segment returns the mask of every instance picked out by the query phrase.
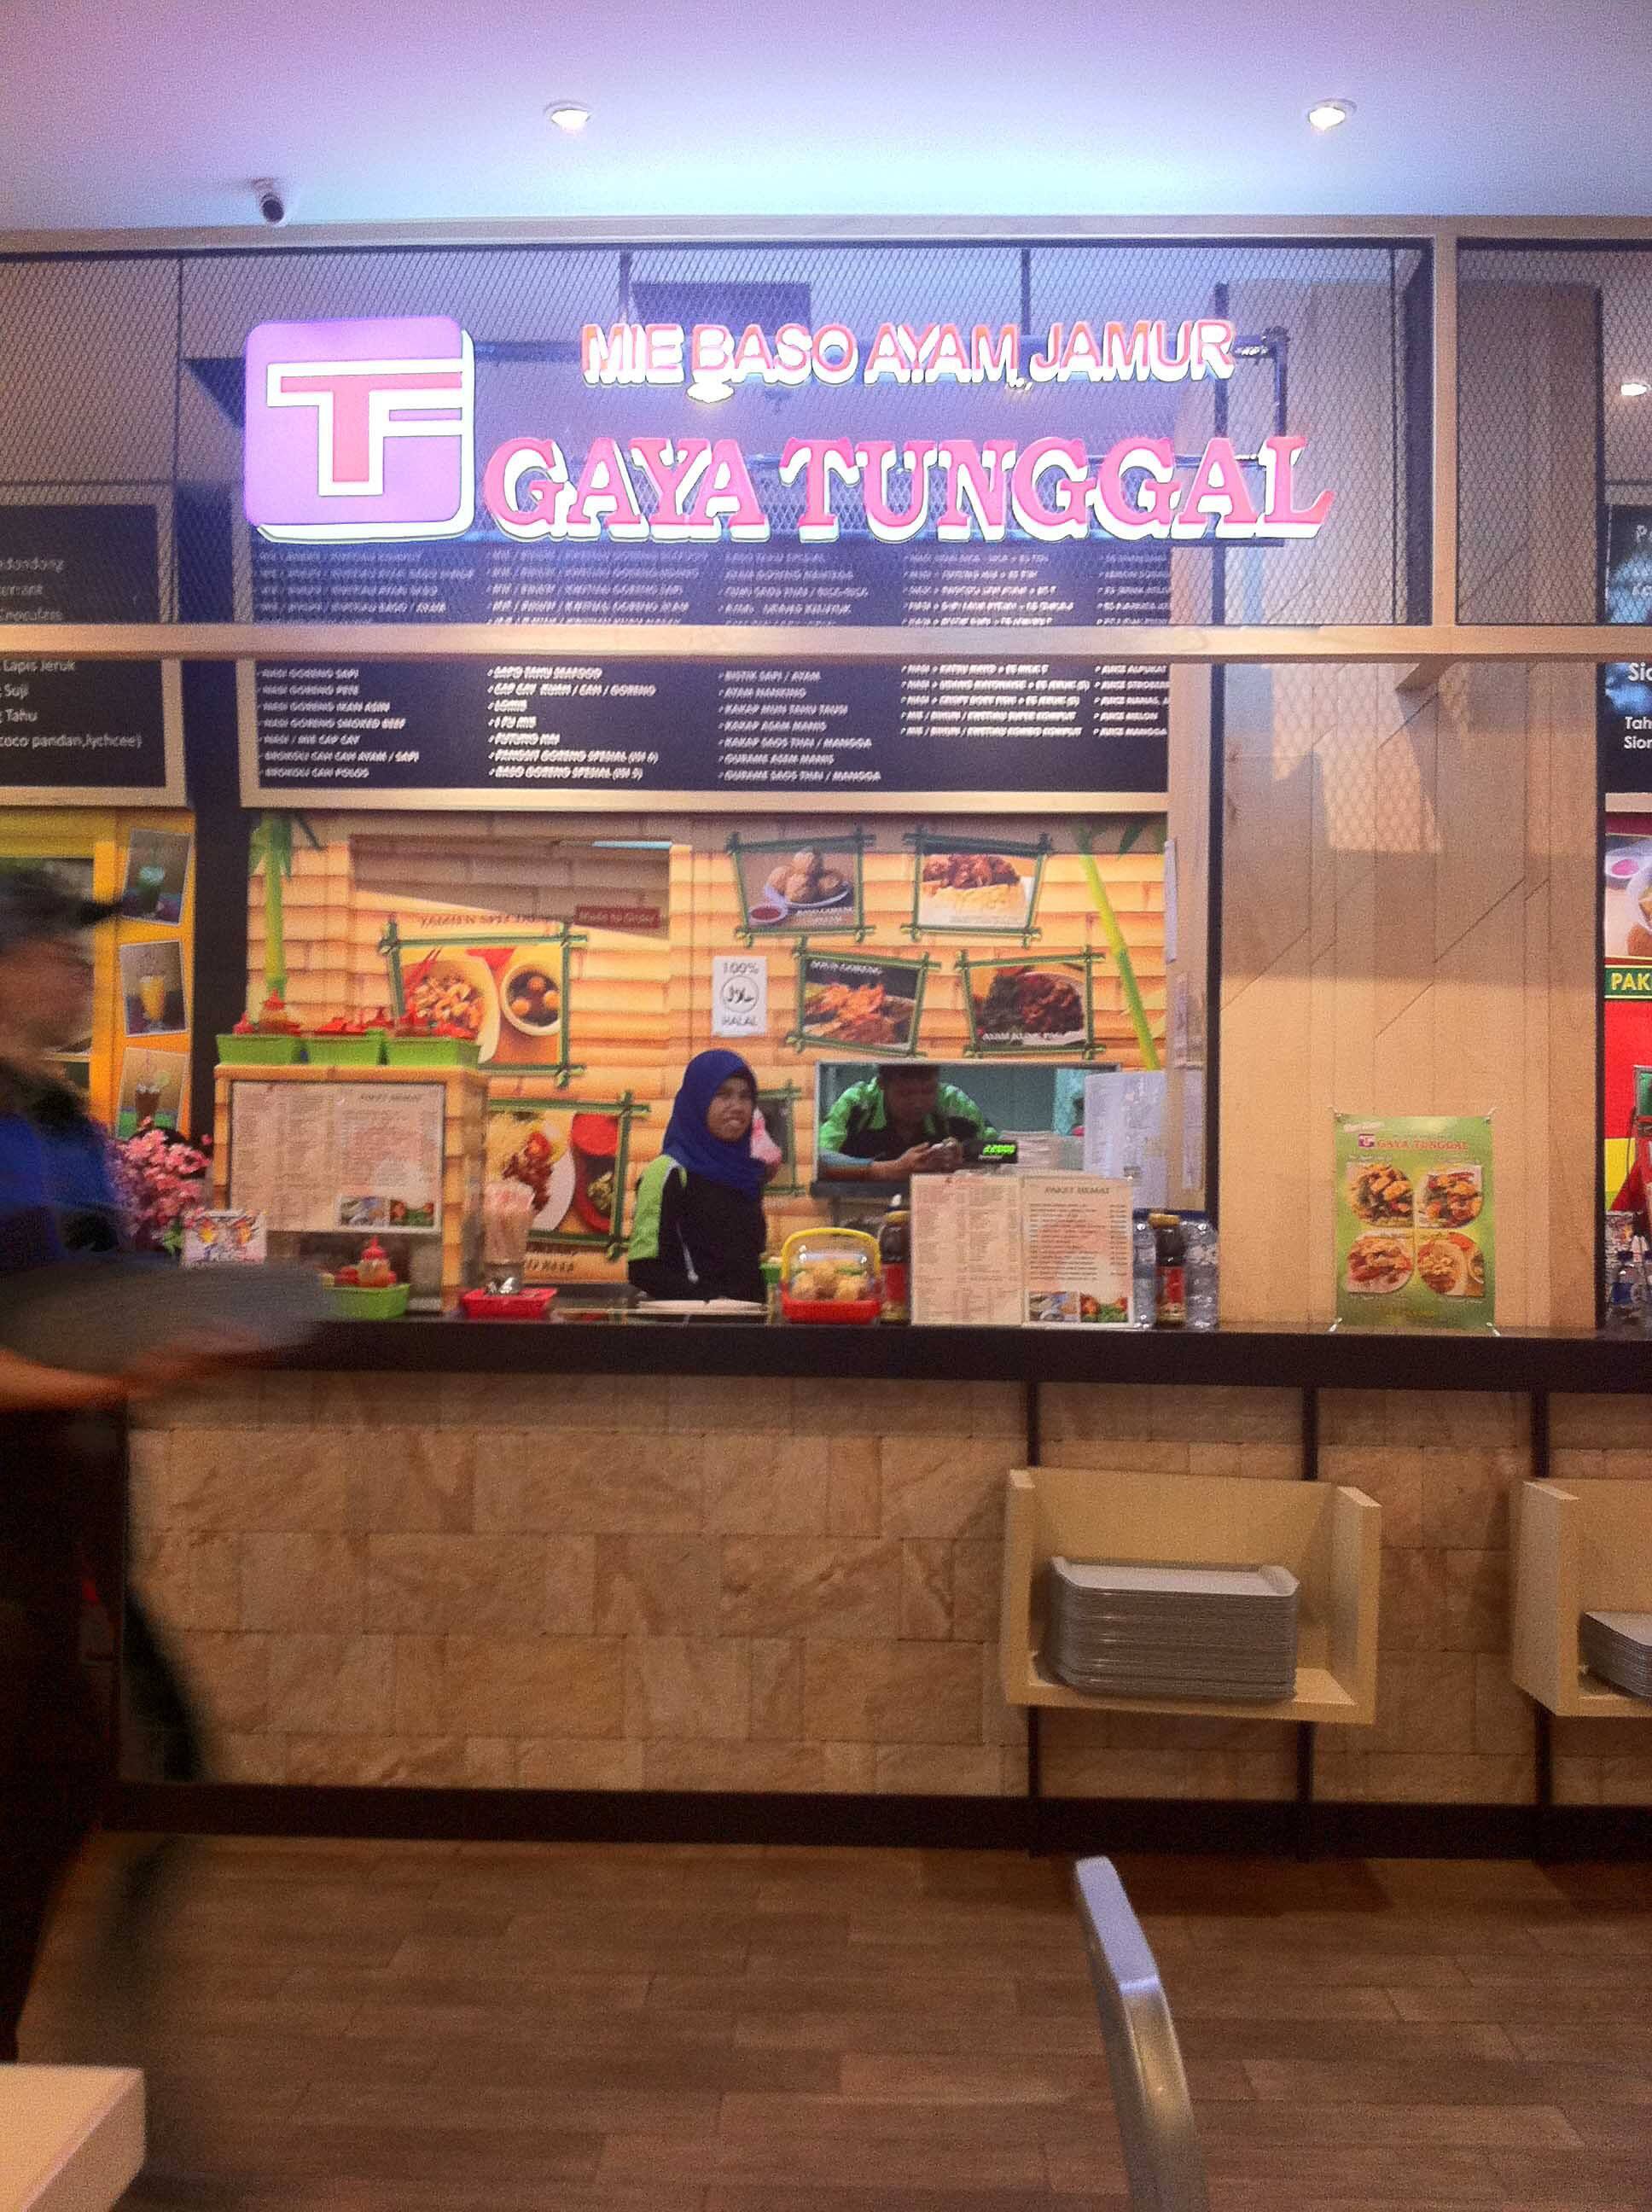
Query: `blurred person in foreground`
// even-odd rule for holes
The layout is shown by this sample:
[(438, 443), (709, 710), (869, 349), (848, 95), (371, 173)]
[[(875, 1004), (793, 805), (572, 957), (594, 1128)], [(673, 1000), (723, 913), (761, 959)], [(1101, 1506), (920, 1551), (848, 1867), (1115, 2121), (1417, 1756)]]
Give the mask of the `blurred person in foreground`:
[[(191, 1381), (222, 1364), (234, 1346), (216, 1340), (185, 1342), (123, 1374), (90, 1375), (55, 1368), (0, 1348), (0, 2063), (17, 2059), (17, 2029), (54, 1896), (98, 1814), (110, 1769), (106, 1722), (80, 1661), (82, 1593), (89, 1559), (103, 1567), (105, 1605), (118, 1617), (122, 1594), (103, 1558), (123, 1510), (118, 1428), (107, 1419), (128, 1402)], [(90, 1028), (93, 967), (88, 932), (119, 909), (79, 896), (44, 867), (0, 870), (0, 1304), (32, 1270), (121, 1252), (125, 1237), (107, 1141), (63, 1076), (57, 1055), (82, 1045)]]

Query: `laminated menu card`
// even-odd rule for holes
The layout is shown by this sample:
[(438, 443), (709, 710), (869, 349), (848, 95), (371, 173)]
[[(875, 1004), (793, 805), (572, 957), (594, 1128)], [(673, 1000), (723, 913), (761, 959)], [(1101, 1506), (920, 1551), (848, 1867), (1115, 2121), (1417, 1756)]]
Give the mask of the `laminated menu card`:
[(1132, 1186), (1123, 1180), (1063, 1173), (1022, 1175), (1001, 1172), (914, 1177), (912, 1185), (912, 1319), (920, 1325), (1038, 1326), (1126, 1326), (1130, 1319)]
[(231, 1103), (230, 1200), (234, 1210), (263, 1216), (270, 1231), (300, 1233), (388, 1227), (414, 1234), (440, 1229), (446, 1097), (440, 1085), (313, 1084), (246, 1081), (235, 1084)]
[(915, 1325), (1015, 1326), (1022, 1319), (1021, 1203), (1018, 1178), (996, 1172), (914, 1176), (911, 1187), (912, 1235), (912, 1316)]
[(1434, 1330), (1490, 1328), (1495, 1319), (1495, 1217), (1491, 1122), (1489, 1116), (1360, 1116), (1336, 1115), (1334, 1244), (1337, 1319), (1339, 1326)]

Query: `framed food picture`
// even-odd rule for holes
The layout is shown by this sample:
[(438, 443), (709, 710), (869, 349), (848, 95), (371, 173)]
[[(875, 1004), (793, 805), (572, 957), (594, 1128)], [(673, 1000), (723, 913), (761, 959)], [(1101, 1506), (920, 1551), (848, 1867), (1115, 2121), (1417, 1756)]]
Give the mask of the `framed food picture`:
[(911, 937), (962, 933), (975, 936), (1019, 936), (1025, 945), (1038, 936), (1035, 918), (1047, 860), (1053, 848), (1048, 836), (1034, 841), (1009, 841), (980, 837), (957, 838), (920, 829), (907, 836), (914, 851), (913, 911), (906, 929)]
[(799, 836), (749, 842), (734, 834), (727, 841), (740, 908), (739, 938), (749, 945), (767, 936), (849, 935), (860, 943), (869, 934), (865, 915), (864, 854), (872, 841), (863, 830), (830, 837)]
[(440, 933), (404, 929), (393, 915), (386, 924), (378, 948), (386, 963), (388, 1007), (395, 1019), (470, 1038), (477, 1047), (477, 1065), (489, 1070), (544, 1073), (564, 1086), (584, 1070), (573, 1059), (572, 955), (586, 939), (564, 924), (548, 924), (535, 934), (521, 925)]
[(967, 1028), (966, 1050), (970, 1055), (1033, 1056), (1055, 1053), (1089, 1060), (1096, 1054), (1093, 969), (1102, 955), (1090, 948), (1036, 957), (959, 956), (957, 966), (963, 982)]
[(1491, 1123), (1489, 1116), (1338, 1116), (1335, 1120), (1335, 1294), (1338, 1326), (1418, 1329), (1487, 1328), (1495, 1320), (1495, 1250)]
[(893, 958), (823, 954), (799, 939), (796, 957), (797, 997), (795, 1025), (788, 1041), (794, 1048), (815, 1046), (874, 1057), (910, 1057), (916, 1054), (925, 987), (932, 963), (927, 956)]
[(627, 1174), (634, 1122), (649, 1111), (628, 1091), (606, 1101), (525, 1096), (490, 1101), (487, 1136), (487, 1176), (524, 1183), (532, 1193), (536, 1204), (530, 1222), (530, 1245), (557, 1249), (601, 1249), (610, 1260), (625, 1249)]

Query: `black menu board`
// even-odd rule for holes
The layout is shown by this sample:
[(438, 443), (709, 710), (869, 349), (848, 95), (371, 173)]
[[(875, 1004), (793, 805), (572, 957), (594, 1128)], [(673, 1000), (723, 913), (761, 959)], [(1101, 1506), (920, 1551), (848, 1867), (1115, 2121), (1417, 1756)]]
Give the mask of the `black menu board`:
[[(9, 801), (105, 800), (116, 796), (172, 797), (167, 770), (167, 681), (161, 661), (118, 662), (0, 654), (0, 788)], [(152, 505), (0, 504), (0, 624), (45, 625), (158, 621), (160, 565), (156, 509)]]
[(1169, 550), (1085, 544), (736, 546), (524, 545), (469, 538), (446, 545), (319, 547), (252, 544), (252, 617), (270, 622), (495, 622), (502, 628), (499, 660), (307, 665), (261, 663), (243, 675), (243, 713), (250, 724), (249, 804), (426, 793), (487, 805), (512, 793), (562, 798), (660, 793), (837, 804), (876, 793), (1162, 793), (1167, 776), (1168, 675), (1163, 667), (1000, 658), (931, 665), (886, 662), (785, 666), (511, 657), (507, 627), (516, 622), (730, 623), (797, 626), (1079, 626), (1169, 620)]
[[(1603, 790), (1609, 793), (1652, 791), (1652, 661), (1629, 661), (1603, 665), (1598, 671), (1597, 718)], [(1652, 507), (1623, 506), (1610, 509), (1607, 543), (1605, 619), (1609, 623), (1645, 623), (1652, 620)]]

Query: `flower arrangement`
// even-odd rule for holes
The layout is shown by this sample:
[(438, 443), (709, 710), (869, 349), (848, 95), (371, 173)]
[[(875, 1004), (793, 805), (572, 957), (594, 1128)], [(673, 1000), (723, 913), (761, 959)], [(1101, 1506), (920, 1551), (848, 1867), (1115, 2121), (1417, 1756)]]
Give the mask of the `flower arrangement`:
[(186, 1223), (203, 1208), (205, 1200), (204, 1179), (209, 1162), (204, 1151), (191, 1145), (169, 1130), (152, 1123), (113, 1147), (118, 1182), (132, 1243), (138, 1251), (179, 1253)]

